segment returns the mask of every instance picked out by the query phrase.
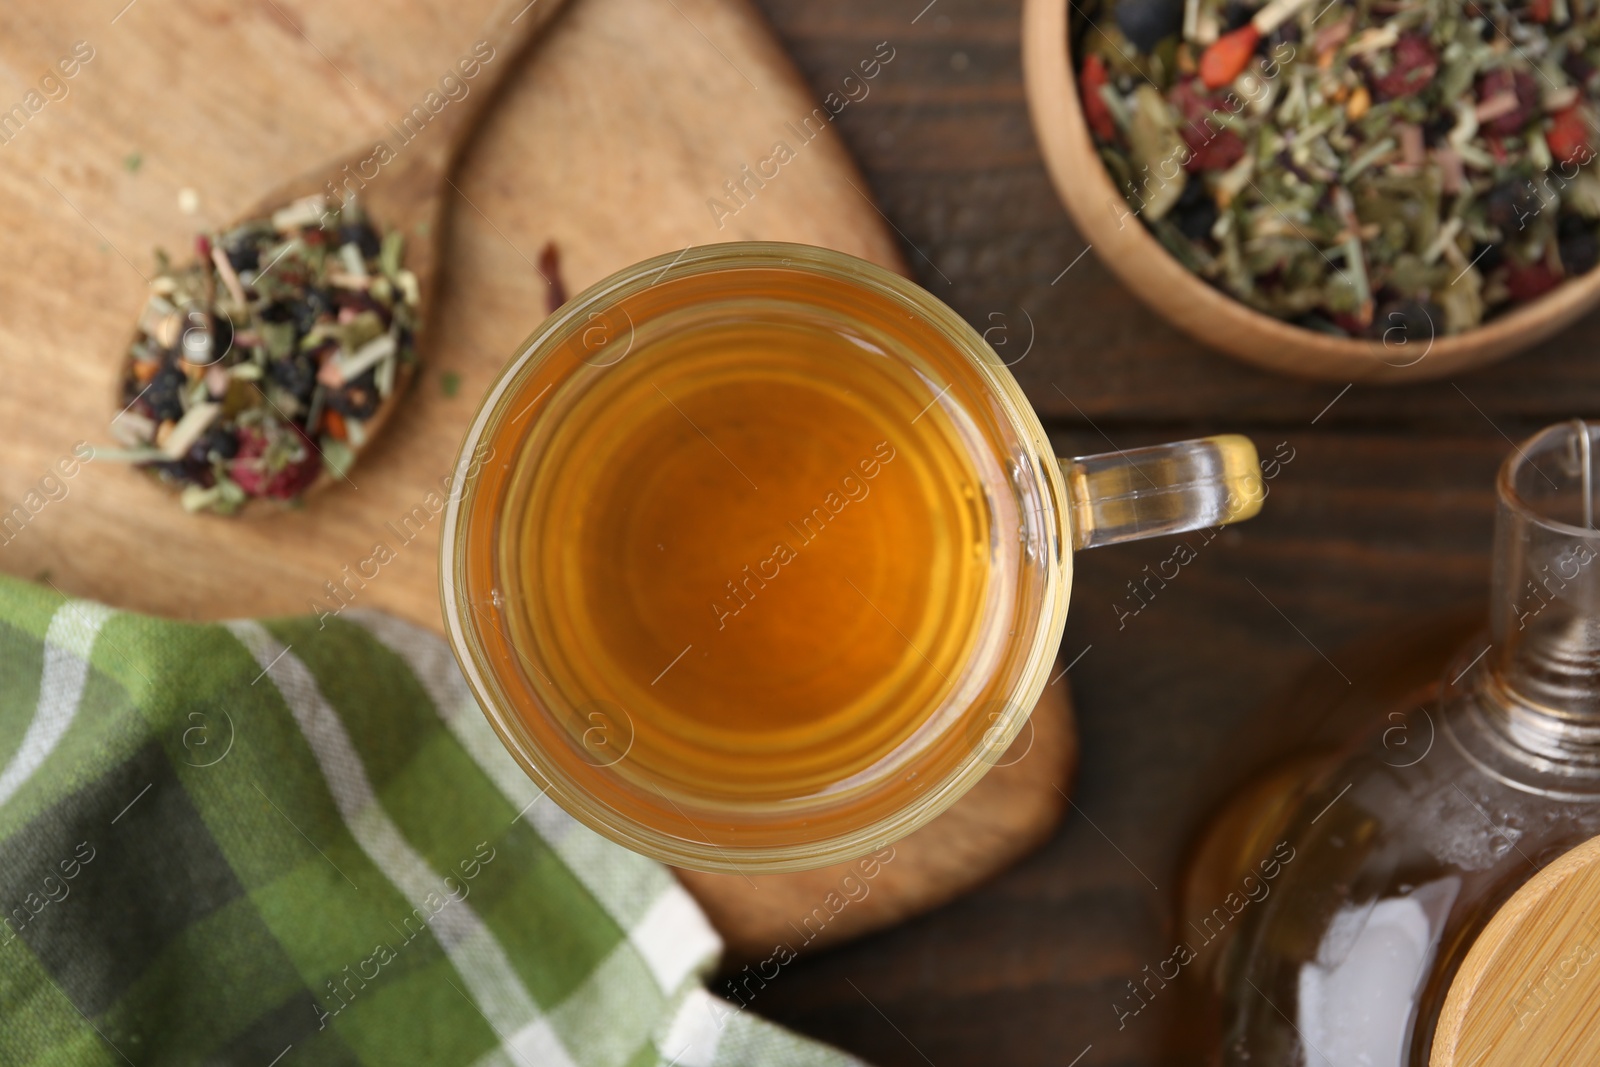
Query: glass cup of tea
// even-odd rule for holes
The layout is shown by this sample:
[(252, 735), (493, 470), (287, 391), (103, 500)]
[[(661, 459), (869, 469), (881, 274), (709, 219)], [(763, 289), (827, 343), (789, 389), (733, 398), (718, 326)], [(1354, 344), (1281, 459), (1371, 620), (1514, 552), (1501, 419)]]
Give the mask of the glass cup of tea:
[(463, 441), (443, 530), (441, 592), (449, 637), (470, 686), (501, 739), (527, 772), (578, 820), (627, 847), (683, 868), (744, 873), (806, 869), (856, 857), (909, 834), (958, 799), (1005, 752), (1048, 682), (1067, 612), (1072, 550), (1238, 521), (1256, 513), (1263, 497), (1254, 445), (1235, 435), (1059, 461), (1037, 417), (995, 351), (952, 310), (905, 278), (841, 253), (793, 244), (739, 243), (702, 247), (633, 265), (592, 286), (543, 323), (491, 386)]

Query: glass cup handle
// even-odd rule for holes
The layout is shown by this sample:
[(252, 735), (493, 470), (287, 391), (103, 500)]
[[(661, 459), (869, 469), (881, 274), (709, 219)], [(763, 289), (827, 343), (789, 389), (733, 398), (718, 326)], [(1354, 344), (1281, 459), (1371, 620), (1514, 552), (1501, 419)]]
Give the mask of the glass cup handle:
[(1074, 550), (1181, 532), (1241, 521), (1258, 514), (1265, 494), (1254, 442), (1241, 435), (1221, 435), (1152, 447), (1058, 460), (1067, 486)]

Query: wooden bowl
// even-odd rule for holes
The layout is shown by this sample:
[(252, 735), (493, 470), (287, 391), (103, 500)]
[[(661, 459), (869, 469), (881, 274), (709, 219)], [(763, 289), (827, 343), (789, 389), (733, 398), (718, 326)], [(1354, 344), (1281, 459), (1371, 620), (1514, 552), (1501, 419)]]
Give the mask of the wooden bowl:
[(1501, 359), (1554, 335), (1600, 302), (1600, 269), (1568, 281), (1545, 296), (1461, 335), (1417, 338), (1395, 333), (1388, 341), (1334, 337), (1310, 331), (1260, 313), (1201, 280), (1172, 257), (1137, 217), (1123, 214), (1128, 206), (1100, 160), (1082, 111), (1073, 65), (1067, 13), (1072, 0), (1023, 0), (1023, 66), (1032, 122), (1054, 185), (1082, 235), (1100, 258), (1144, 303), (1179, 328), (1214, 349), (1257, 366), (1295, 376), (1332, 381), (1394, 384), (1439, 378)]

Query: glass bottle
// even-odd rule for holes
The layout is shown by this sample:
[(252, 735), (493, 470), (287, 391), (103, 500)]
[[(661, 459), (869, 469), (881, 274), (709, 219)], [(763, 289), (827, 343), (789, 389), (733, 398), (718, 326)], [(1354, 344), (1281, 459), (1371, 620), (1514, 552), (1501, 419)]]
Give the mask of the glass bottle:
[(1202, 993), (1185, 1044), (1200, 1036), (1215, 1064), (1277, 1067), (1421, 1067), (1428, 1064), (1435, 1025), (1452, 979), (1469, 949), (1500, 906), (1545, 865), (1600, 831), (1600, 533), (1595, 528), (1593, 459), (1598, 429), (1578, 421), (1548, 428), (1516, 448), (1499, 472), (1489, 628), (1460, 647), (1436, 681), (1420, 690), (1394, 686), (1388, 702), (1364, 709), (1368, 729), (1344, 755), (1285, 766), (1236, 795), (1203, 838), (1190, 867), (1181, 929), (1214, 948), (1174, 953), (1179, 967), (1193, 958)]

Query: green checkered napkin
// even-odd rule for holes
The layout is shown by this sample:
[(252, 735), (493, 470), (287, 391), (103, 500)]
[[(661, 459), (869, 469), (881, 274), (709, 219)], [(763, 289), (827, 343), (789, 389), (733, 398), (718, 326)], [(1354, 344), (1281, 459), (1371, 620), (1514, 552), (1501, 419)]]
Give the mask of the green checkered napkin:
[(0, 576), (0, 1037), (0, 1065), (338, 1064), (560, 1067), (602, 1065), (843, 1065), (857, 1062), (714, 999), (699, 984), (721, 947), (702, 913), (664, 868), (596, 836), (539, 793), (485, 723), (444, 644), (434, 635), (378, 614), (198, 625), (133, 616)]

